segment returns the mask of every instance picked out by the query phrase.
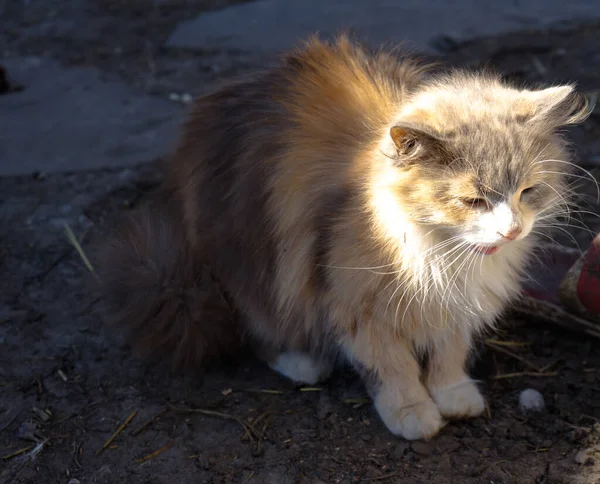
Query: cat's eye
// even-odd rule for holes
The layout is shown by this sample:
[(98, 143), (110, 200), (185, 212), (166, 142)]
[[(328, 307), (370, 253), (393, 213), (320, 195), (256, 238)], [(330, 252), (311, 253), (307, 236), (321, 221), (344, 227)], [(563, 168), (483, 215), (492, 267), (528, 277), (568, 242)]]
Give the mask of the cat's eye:
[(460, 198), (461, 203), (466, 206), (473, 209), (485, 210), (489, 209), (489, 205), (486, 199), (482, 198)]

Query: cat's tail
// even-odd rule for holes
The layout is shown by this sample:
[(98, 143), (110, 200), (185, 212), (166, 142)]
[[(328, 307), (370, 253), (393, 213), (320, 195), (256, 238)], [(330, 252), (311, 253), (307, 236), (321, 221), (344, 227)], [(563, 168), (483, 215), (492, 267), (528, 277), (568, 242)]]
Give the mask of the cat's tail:
[(109, 324), (121, 326), (128, 330), (130, 343), (139, 355), (170, 360), (174, 367), (196, 365), (212, 358), (226, 355), (239, 350), (240, 336), (233, 311), (223, 292), (205, 264), (197, 259), (186, 242), (180, 223), (161, 206), (146, 206), (123, 218), (110, 235), (95, 251), (95, 266), (105, 314)]

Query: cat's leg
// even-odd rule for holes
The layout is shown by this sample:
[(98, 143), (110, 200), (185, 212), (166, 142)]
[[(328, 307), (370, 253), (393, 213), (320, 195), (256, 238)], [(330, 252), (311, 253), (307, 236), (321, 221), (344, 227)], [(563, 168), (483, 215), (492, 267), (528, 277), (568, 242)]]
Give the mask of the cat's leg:
[(399, 336), (390, 331), (381, 330), (375, 331), (360, 331), (354, 336), (346, 340), (344, 345), (350, 358), (363, 378), (374, 401), (375, 407), (384, 423), (392, 433), (408, 440), (427, 439), (436, 435), (444, 424), (438, 408), (423, 385), (420, 376), (421, 370), (410, 345)]
[(471, 335), (467, 333), (453, 333), (448, 330), (448, 334), (438, 340), (430, 354), (425, 383), (430, 394), (444, 417), (450, 419), (473, 417), (480, 415), (485, 410), (485, 401), (477, 387), (468, 375), (465, 368), (471, 344)]
[(293, 381), (308, 384), (315, 384), (329, 377), (333, 369), (333, 365), (324, 360), (317, 360), (307, 353), (298, 351), (289, 351), (281, 353), (274, 359), (269, 362), (269, 366), (274, 370)]

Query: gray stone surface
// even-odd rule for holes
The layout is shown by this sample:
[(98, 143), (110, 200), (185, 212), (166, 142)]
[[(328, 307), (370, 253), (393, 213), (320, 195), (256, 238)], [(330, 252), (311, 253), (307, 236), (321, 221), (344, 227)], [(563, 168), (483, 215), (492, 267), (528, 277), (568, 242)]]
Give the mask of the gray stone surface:
[(177, 126), (183, 113), (181, 106), (168, 101), (142, 94), (119, 82), (103, 80), (98, 70), (84, 68), (62, 68), (51, 60), (29, 57), (1, 60), (12, 80), (25, 86), (25, 91), (0, 96), (0, 176), (26, 174), (37, 171), (44, 172), (72, 171), (131, 165), (157, 158), (167, 152), (175, 138)]
[(497, 34), (518, 29), (543, 26), (557, 21), (600, 18), (599, 0), (509, 0), (350, 0), (344, 1), (310, 0), (261, 0), (206, 14), (179, 25), (168, 41), (169, 46), (189, 48), (227, 48), (255, 52), (270, 53), (288, 48), (312, 32), (319, 31), (325, 36), (331, 35), (343, 28), (349, 28), (372, 43), (408, 41), (412, 47), (424, 51), (430, 50), (428, 43), (432, 37), (444, 34), (460, 39)]

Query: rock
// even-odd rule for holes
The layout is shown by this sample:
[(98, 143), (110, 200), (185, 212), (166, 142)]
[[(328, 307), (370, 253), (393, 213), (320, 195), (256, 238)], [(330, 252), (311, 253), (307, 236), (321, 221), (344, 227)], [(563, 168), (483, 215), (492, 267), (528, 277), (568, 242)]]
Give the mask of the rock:
[(427, 456), (432, 454), (434, 450), (434, 448), (432, 444), (428, 442), (418, 441), (417, 441), (412, 444), (412, 449), (416, 454), (424, 456)]
[(409, 442), (405, 441), (400, 441), (396, 446), (393, 452), (392, 453), (392, 457), (396, 459), (400, 459), (405, 456), (410, 447), (410, 446)]
[(587, 449), (583, 449), (577, 452), (574, 459), (576, 463), (583, 465), (590, 465), (594, 464), (594, 460), (590, 455), (593, 451), (593, 449), (589, 448)]
[(440, 454), (446, 454), (451, 453), (459, 449), (461, 445), (460, 441), (452, 438), (440, 438), (436, 443), (436, 451)]
[(536, 390), (532, 389), (526, 389), (521, 392), (519, 396), (519, 409), (524, 413), (531, 412), (529, 411), (538, 412), (545, 410), (545, 403), (544, 398), (542, 394)]

